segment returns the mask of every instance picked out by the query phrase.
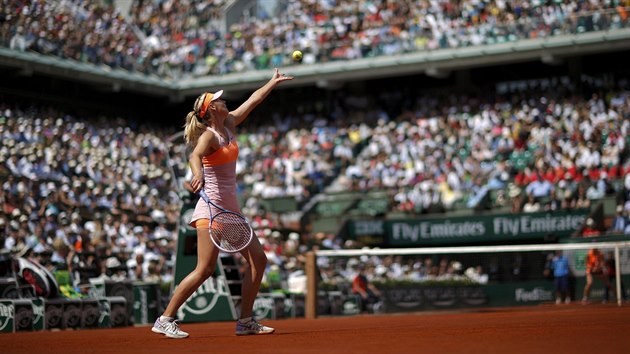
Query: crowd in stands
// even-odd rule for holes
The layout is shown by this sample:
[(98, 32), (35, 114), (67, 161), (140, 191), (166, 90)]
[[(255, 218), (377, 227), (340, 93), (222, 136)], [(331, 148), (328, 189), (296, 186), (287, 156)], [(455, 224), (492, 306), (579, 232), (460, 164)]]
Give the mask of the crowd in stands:
[[(270, 270), (300, 271), (304, 252), (317, 247), (331, 249), (361, 247), (324, 233), (294, 232), (286, 234), (279, 219), (265, 211), (260, 201), (269, 197), (290, 196), (306, 201), (318, 193), (338, 190), (364, 192), (376, 189), (391, 192), (393, 209), (414, 214), (447, 211), (459, 202), (463, 208), (507, 208), (515, 213), (589, 207), (592, 201), (612, 195), (617, 197), (616, 216), (608, 228), (596, 227), (597, 234), (630, 233), (628, 215), (630, 211), (630, 161), (628, 157), (630, 118), (630, 93), (623, 78), (608, 81), (584, 76), (580, 82), (553, 80), (530, 81), (528, 86), (506, 84), (506, 91), (498, 90), (491, 99), (469, 96), (418, 95), (415, 103), (395, 117), (369, 103), (367, 97), (347, 95), (327, 113), (275, 116), (271, 124), (243, 125), (238, 137), (241, 150), (237, 167), (244, 212), (251, 218), (270, 261)], [(0, 247), (17, 250), (50, 266), (70, 267), (79, 279), (101, 276), (146, 280), (171, 278), (186, 163), (185, 145), (167, 143), (175, 129), (150, 127), (130, 120), (71, 116), (46, 107), (16, 107), (3, 102), (0, 107), (0, 206)], [(503, 192), (488, 203), (491, 192)]]
[(587, 98), (575, 91), (575, 84), (562, 80), (534, 80), (529, 83), (532, 87), (522, 90), (518, 89), (499, 94), (491, 101), (480, 101), (478, 97), (419, 97), (416, 106), (399, 117), (386, 117), (378, 122), (366, 147), (330, 187), (330, 191), (386, 189), (394, 190), (393, 207), (411, 215), (452, 210), (459, 206), (481, 210), (503, 207), (512, 212), (531, 212), (572, 208), (589, 208), (592, 201), (608, 196), (616, 196), (625, 213), (629, 212), (628, 193), (630, 189), (630, 163), (628, 159), (630, 119), (629, 92), (622, 90), (605, 90), (586, 76), (580, 85), (589, 86)]
[(410, 1), (332, 0), (279, 2), (271, 14), (262, 5), (256, 17), (251, 16), (233, 24), (225, 32), (218, 26), (227, 1), (213, 0), (194, 2), (187, 0), (149, 1), (133, 1), (128, 12), (116, 7), (115, 2), (66, 0), (51, 2), (2, 0), (0, 15), (0, 46), (23, 51), (28, 50), (48, 55), (173, 79), (188, 76), (219, 75), (252, 70), (272, 68), (291, 64), (290, 53), (297, 48), (303, 50), (306, 64), (471, 46), (627, 27), (630, 3), (626, 0), (610, 1), (445, 1)]
[(166, 141), (167, 132), (121, 119), (73, 117), (52, 109), (33, 107), (20, 108), (2, 102), (0, 106), (0, 173), (2, 180), (0, 192), (0, 248), (25, 252), (32, 256), (48, 257), (44, 263), (76, 266), (77, 278), (86, 278), (101, 274), (101, 267), (111, 255), (121, 255), (121, 260), (134, 269), (128, 276), (143, 278), (150, 272), (149, 263), (165, 264), (171, 262), (176, 240), (176, 224), (179, 217), (180, 205), (169, 166)]

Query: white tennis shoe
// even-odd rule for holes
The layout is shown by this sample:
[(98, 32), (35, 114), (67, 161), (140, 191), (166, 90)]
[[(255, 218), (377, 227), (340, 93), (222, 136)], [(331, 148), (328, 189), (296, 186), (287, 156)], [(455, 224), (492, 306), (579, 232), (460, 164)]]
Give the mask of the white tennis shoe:
[(178, 320), (168, 321), (161, 321), (159, 317), (154, 324), (152, 328), (152, 332), (162, 334), (170, 338), (175, 338), (179, 339), (188, 337), (189, 335), (188, 333), (181, 330), (180, 327), (180, 323)]

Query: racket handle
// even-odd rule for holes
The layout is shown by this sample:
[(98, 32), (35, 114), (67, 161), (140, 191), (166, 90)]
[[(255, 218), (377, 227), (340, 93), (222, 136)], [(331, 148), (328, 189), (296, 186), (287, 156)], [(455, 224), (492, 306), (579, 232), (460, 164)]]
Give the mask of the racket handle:
[(209, 203), (209, 201), (208, 197), (203, 190), (202, 188), (198, 193), (201, 198), (207, 203)]

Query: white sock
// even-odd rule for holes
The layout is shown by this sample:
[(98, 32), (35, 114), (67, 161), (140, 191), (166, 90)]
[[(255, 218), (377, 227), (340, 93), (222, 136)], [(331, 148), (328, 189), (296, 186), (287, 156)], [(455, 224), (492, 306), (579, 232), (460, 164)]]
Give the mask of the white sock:
[(165, 316), (161, 315), (163, 316), (160, 316), (160, 321), (164, 323), (166, 322), (170, 322), (174, 321), (174, 318), (173, 317), (169, 317)]
[(239, 319), (239, 322), (243, 324), (245, 324), (249, 323), (252, 319), (251, 315), (250, 317), (243, 318)]

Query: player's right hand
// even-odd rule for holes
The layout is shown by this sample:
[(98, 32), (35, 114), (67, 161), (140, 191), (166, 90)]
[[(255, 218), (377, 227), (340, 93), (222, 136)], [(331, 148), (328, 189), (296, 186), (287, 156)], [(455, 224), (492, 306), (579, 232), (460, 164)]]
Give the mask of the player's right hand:
[(196, 193), (202, 188), (203, 184), (203, 177), (193, 176), (190, 182), (192, 188), (195, 194)]

